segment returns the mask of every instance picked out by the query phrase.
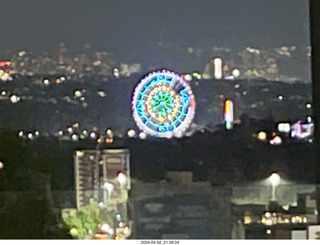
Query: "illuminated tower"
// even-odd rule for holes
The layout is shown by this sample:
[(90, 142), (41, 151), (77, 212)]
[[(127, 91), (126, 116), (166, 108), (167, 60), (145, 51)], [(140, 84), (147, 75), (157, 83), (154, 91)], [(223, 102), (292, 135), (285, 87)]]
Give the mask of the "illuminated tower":
[(82, 206), (87, 204), (92, 199), (98, 201), (99, 195), (99, 189), (100, 185), (99, 176), (99, 164), (100, 152), (96, 150), (84, 150), (80, 151), (76, 151), (74, 158), (75, 166), (74, 164), (75, 176), (76, 200), (78, 210)]
[(214, 78), (219, 80), (223, 78), (223, 72), (222, 59), (218, 57), (217, 57), (213, 59), (213, 64), (214, 74)]
[(226, 99), (223, 104), (223, 115), (226, 129), (229, 130), (231, 130), (233, 128), (234, 114), (233, 101), (229, 99)]

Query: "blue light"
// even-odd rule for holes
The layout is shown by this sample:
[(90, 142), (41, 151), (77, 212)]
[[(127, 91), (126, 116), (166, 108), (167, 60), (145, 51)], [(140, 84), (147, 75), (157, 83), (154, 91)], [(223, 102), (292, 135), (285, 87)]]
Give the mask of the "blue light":
[(195, 104), (193, 95), (190, 86), (178, 75), (172, 72), (165, 70), (161, 70), (148, 74), (137, 86), (134, 92), (132, 104), (133, 116), (137, 124), (145, 133), (161, 137), (167, 137), (174, 133), (184, 131), (189, 125), (194, 115)]

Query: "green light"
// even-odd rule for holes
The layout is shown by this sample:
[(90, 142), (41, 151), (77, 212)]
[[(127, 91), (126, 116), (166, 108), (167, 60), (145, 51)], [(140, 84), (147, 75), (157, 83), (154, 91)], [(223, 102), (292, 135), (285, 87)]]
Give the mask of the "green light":
[(153, 106), (153, 111), (159, 114), (159, 116), (165, 116), (171, 111), (172, 107), (173, 100), (171, 95), (169, 94), (171, 93), (162, 92), (158, 92), (160, 93), (155, 94), (152, 99), (151, 102), (152, 108)]

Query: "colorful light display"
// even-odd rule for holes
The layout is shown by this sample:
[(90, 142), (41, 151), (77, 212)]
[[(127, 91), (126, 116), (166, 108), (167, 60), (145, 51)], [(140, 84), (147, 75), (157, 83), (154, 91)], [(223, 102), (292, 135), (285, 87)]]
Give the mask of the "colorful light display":
[(188, 128), (195, 114), (195, 99), (190, 87), (183, 77), (171, 71), (165, 70), (159, 70), (148, 74), (139, 82), (134, 91), (132, 103), (132, 109), (133, 117), (140, 129), (147, 134), (159, 137), (164, 137), (169, 138), (180, 134)]
[(299, 121), (297, 122), (291, 126), (291, 137), (296, 137), (294, 138), (302, 139), (307, 138), (312, 136), (314, 132), (314, 124), (312, 123), (302, 123)]
[(233, 128), (234, 114), (233, 103), (230, 99), (226, 99), (223, 104), (223, 112), (224, 120), (226, 125), (226, 129), (229, 130)]

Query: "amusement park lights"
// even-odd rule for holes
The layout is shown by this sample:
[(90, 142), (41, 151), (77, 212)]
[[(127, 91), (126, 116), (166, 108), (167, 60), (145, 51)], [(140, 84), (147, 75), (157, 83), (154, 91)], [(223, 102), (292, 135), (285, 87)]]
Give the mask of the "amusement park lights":
[(234, 114), (233, 101), (229, 99), (226, 99), (223, 104), (223, 113), (225, 124), (226, 129), (229, 130), (233, 128)]
[(177, 132), (184, 132), (190, 124), (195, 114), (195, 100), (193, 94), (189, 85), (182, 76), (167, 70), (158, 70), (147, 75), (139, 82), (134, 91), (132, 103), (132, 111), (133, 117), (140, 129), (147, 134), (159, 137), (170, 138), (177, 134)]

